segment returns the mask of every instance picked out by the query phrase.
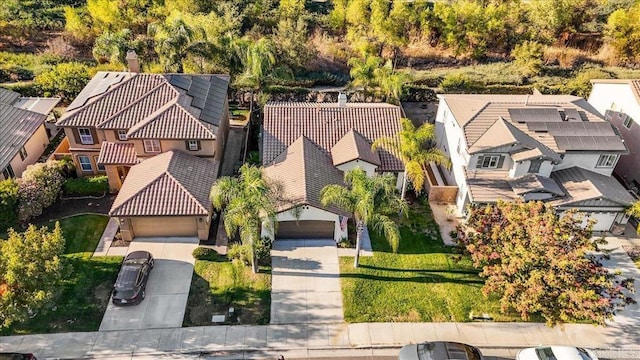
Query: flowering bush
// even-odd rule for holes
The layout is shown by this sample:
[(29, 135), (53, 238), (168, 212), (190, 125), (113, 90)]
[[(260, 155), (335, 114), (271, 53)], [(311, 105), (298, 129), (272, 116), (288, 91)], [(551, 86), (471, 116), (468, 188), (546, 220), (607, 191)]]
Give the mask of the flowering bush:
[(26, 222), (33, 218), (42, 214), (43, 210), (53, 204), (61, 193), (62, 186), (64, 182), (64, 178), (60, 171), (62, 167), (59, 161), (49, 161), (45, 163), (39, 163), (29, 166), (26, 171), (22, 174), (22, 178), (18, 179), (19, 191), (18, 189), (19, 196), (18, 217), (21, 222)]

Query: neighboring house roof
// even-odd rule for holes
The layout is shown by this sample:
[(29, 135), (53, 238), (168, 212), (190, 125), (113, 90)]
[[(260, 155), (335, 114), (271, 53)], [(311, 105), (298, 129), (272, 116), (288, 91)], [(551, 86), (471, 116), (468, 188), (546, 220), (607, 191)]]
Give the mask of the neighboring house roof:
[(336, 166), (355, 160), (362, 160), (371, 164), (379, 166), (381, 162), (379, 154), (371, 149), (371, 143), (356, 131), (352, 129), (339, 140), (331, 149), (331, 155), (333, 159), (333, 164)]
[[(401, 128), (400, 120), (402, 116), (400, 107), (383, 103), (348, 103), (342, 107), (335, 103), (319, 103), (273, 102), (266, 105), (264, 109), (263, 154), (263, 165), (267, 166), (290, 145), (301, 136), (305, 136), (318, 146), (327, 156), (331, 156), (331, 150), (350, 130), (356, 130), (369, 144), (381, 137), (396, 137)], [(380, 159), (379, 171), (403, 171), (403, 165), (400, 159), (381, 148), (378, 152)]]
[[(536, 142), (559, 154), (569, 151), (602, 151), (627, 153), (628, 149), (621, 138), (610, 124), (583, 98), (567, 95), (479, 95), (456, 94), (452, 95), (439, 95), (441, 99), (446, 102), (457, 122), (463, 129), (468, 147), (476, 152), (491, 145), (492, 136), (484, 136), (496, 123), (501, 118)], [(496, 146), (507, 140), (509, 136), (516, 136), (512, 133), (496, 137)]]
[(591, 80), (591, 84), (624, 84), (629, 85), (632, 92), (639, 105), (640, 103), (640, 79), (595, 79)]
[(520, 196), (533, 192), (547, 192), (557, 196), (564, 196), (565, 194), (557, 183), (553, 179), (536, 174), (527, 174), (515, 179), (509, 180), (509, 183), (516, 194)]
[(567, 196), (552, 203), (556, 206), (560, 206), (565, 207), (572, 206), (615, 206), (616, 204), (621, 207), (630, 206), (635, 200), (633, 196), (613, 177), (600, 174), (584, 169), (576, 167), (551, 172), (551, 178), (560, 184), (565, 191)]
[(320, 201), (320, 193), (325, 186), (331, 184), (343, 184), (343, 172), (335, 168), (331, 160), (324, 151), (305, 136), (301, 136), (273, 160), (269, 166), (264, 167), (264, 175), (282, 188), (282, 195), (285, 200), (281, 202), (278, 212), (285, 211), (300, 205), (310, 205), (322, 209), (326, 209), (334, 213), (347, 216), (348, 214), (336, 207), (323, 207)]
[[(58, 122), (57, 126), (84, 127), (93, 127), (109, 129), (129, 129), (140, 122), (149, 123), (166, 114), (160, 109), (178, 108), (190, 117), (203, 123), (205, 128), (218, 127), (227, 110), (226, 103), (229, 76), (223, 75), (149, 74), (108, 72), (98, 72), (72, 103)], [(156, 127), (154, 134), (161, 138), (170, 138), (179, 132), (176, 126)]]
[[(43, 123), (47, 119), (47, 114), (26, 110), (16, 106), (21, 99), (19, 94), (8, 90), (0, 89), (0, 171), (4, 169), (18, 152), (28, 141)], [(47, 102), (56, 104), (61, 100), (57, 98), (47, 98)]]
[(15, 102), (13, 105), (22, 109), (31, 111), (45, 115), (49, 116), (49, 114), (61, 100), (60, 98), (50, 98), (28, 97), (22, 97)]
[(109, 165), (133, 165), (139, 163), (134, 143), (116, 143), (105, 141), (103, 141), (101, 145), (100, 154), (97, 161), (98, 164)]
[(208, 215), (211, 208), (209, 197), (210, 189), (217, 177), (219, 162), (196, 157), (177, 150), (171, 150), (143, 161), (139, 164), (132, 167), (109, 212), (109, 216), (191, 216)]

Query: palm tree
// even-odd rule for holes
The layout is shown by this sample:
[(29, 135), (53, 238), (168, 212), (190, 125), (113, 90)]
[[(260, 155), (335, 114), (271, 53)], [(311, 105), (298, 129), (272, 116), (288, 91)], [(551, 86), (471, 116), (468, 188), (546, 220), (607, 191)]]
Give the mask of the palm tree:
[(391, 101), (395, 103), (400, 103), (400, 97), (404, 84), (410, 81), (411, 77), (409, 74), (402, 72), (395, 71), (391, 60), (388, 60), (383, 66), (374, 70), (375, 81), (376, 81), (380, 90), (385, 97), (385, 101)]
[(162, 60), (166, 72), (175, 71), (178, 73), (184, 73), (184, 68), (183, 61), (190, 55), (197, 55), (206, 58), (210, 57), (213, 50), (213, 44), (205, 40), (197, 40), (206, 38), (206, 36), (201, 28), (191, 28), (180, 16), (172, 19), (167, 19), (166, 23), (153, 23), (149, 25), (148, 32), (150, 37), (154, 38), (156, 45), (156, 50)]
[(248, 244), (251, 248), (251, 259), (253, 272), (257, 273), (257, 262), (255, 258), (255, 244), (260, 237), (262, 223), (276, 224), (276, 198), (270, 185), (263, 176), (262, 169), (245, 163), (240, 169), (240, 174), (238, 178), (224, 177), (217, 180), (211, 190), (210, 197), (214, 208), (219, 211), (223, 211), (225, 231), (229, 237), (239, 234), (243, 244)]
[(372, 145), (372, 151), (382, 148), (394, 154), (400, 155), (401, 159), (405, 166), (405, 174), (400, 198), (404, 199), (406, 191), (407, 180), (411, 181), (415, 191), (418, 193), (422, 192), (426, 178), (427, 167), (431, 161), (441, 165), (450, 166), (450, 160), (444, 152), (434, 146), (435, 130), (432, 124), (426, 123), (417, 128), (413, 125), (412, 121), (406, 118), (402, 118), (401, 121), (402, 130), (398, 133), (398, 138), (378, 138)]
[(375, 85), (376, 81), (375, 71), (381, 66), (382, 59), (378, 57), (366, 54), (363, 59), (357, 58), (352, 58), (347, 62), (351, 66), (350, 75), (352, 78), (352, 85), (357, 86), (362, 86), (366, 93), (367, 88)]
[(276, 53), (274, 44), (268, 38), (262, 38), (257, 41), (245, 41), (241, 43), (239, 47), (240, 57), (244, 70), (238, 77), (237, 81), (238, 85), (260, 90), (264, 84), (266, 78), (276, 62), (275, 52)]
[(395, 185), (395, 179), (391, 174), (387, 174), (370, 178), (366, 174), (361, 168), (357, 167), (345, 173), (344, 179), (346, 186), (335, 184), (325, 186), (321, 192), (321, 203), (325, 206), (334, 205), (352, 214), (356, 223), (357, 234), (356, 243), (356, 253), (353, 267), (358, 267), (362, 232), (366, 226), (378, 233), (383, 233), (395, 253), (398, 249), (400, 238), (398, 226), (388, 215), (397, 212), (405, 210), (407, 204), (396, 196)]

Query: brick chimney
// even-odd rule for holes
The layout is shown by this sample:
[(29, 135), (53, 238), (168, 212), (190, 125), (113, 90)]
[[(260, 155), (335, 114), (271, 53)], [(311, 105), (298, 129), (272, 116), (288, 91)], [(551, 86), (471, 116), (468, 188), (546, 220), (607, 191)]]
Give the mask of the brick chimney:
[(137, 54), (134, 50), (129, 50), (128, 52), (127, 50), (126, 58), (128, 65), (129, 72), (138, 73), (140, 72), (140, 66)]

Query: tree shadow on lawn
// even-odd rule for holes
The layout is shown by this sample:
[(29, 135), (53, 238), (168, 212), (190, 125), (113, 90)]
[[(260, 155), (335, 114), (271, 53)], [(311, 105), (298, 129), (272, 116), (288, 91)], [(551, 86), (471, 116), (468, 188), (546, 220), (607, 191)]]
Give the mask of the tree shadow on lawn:
[(391, 268), (381, 267), (364, 264), (360, 264), (359, 267), (379, 271), (402, 272), (414, 272), (421, 273), (419, 272), (436, 273), (442, 273), (461, 274), (465, 274), (477, 276), (479, 275), (479, 271), (469, 270), (459, 270), (451, 269), (443, 270), (415, 269), (395, 268)]
[(481, 287), (484, 285), (484, 281), (478, 278), (476, 273), (465, 273), (466, 275), (470, 275), (474, 278), (458, 277), (454, 277), (443, 275), (439, 275), (439, 273), (447, 273), (451, 271), (429, 270), (421, 270), (421, 276), (409, 276), (405, 277), (397, 276), (389, 276), (367, 273), (343, 273), (339, 276), (342, 278), (350, 278), (371, 280), (389, 282), (404, 282), (427, 283), (448, 283), (468, 285), (476, 287)]

